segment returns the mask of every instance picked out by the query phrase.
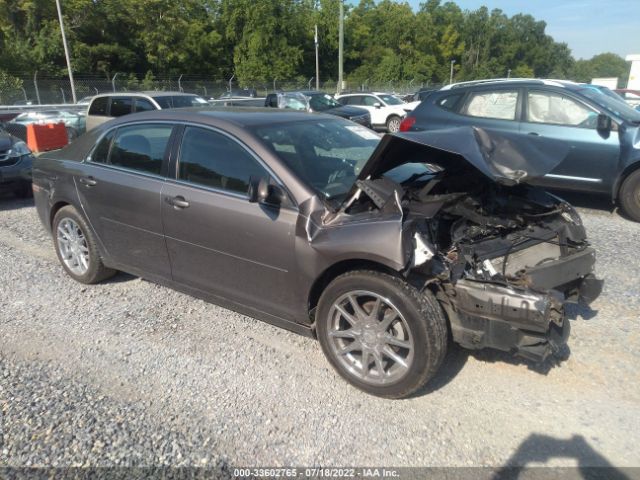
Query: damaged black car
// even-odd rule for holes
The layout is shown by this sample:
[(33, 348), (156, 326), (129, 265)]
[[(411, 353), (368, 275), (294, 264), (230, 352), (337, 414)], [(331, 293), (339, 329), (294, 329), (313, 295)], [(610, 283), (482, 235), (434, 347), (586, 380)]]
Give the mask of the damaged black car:
[(540, 138), (523, 139), (471, 127), (380, 136), (359, 125), (322, 114), (241, 110), (186, 112), (151, 112), (112, 121), (85, 135), (67, 149), (38, 157), (34, 170), (34, 193), (41, 220), (52, 236), (60, 262), (69, 275), (82, 283), (97, 283), (121, 269), (296, 332), (318, 338), (326, 356), (340, 375), (360, 389), (387, 398), (403, 398), (419, 390), (436, 374), (446, 354), (449, 338), (468, 349), (494, 348), (540, 362), (563, 347), (570, 333), (565, 304), (594, 301), (603, 287), (594, 274), (595, 257), (578, 214), (568, 203), (527, 183), (553, 169), (569, 152), (564, 143)]

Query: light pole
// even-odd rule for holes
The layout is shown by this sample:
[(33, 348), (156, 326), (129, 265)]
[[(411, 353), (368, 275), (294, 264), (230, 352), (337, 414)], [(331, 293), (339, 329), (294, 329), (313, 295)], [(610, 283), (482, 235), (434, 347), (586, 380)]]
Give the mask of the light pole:
[(115, 83), (116, 78), (119, 74), (121, 72), (116, 72), (112, 78), (112, 88), (113, 92), (116, 92), (116, 88)]
[(72, 70), (70, 59), (63, 22), (63, 18), (60, 4), (60, 0), (56, 0), (56, 3), (60, 26), (64, 49), (71, 88), (73, 101), (74, 105), (77, 101), (75, 87)]
[(453, 82), (454, 65), (456, 62), (456, 60), (454, 59), (452, 59), (450, 65), (450, 84), (454, 83)]
[(315, 52), (316, 82), (316, 89), (318, 92), (320, 88), (319, 83), (320, 82), (319, 75), (319, 43), (318, 32), (317, 23), (315, 26), (314, 36), (315, 48)]
[(343, 84), (343, 59), (344, 37), (344, 5), (343, 0), (340, 0), (339, 8), (339, 68), (338, 79), (337, 94), (341, 93)]

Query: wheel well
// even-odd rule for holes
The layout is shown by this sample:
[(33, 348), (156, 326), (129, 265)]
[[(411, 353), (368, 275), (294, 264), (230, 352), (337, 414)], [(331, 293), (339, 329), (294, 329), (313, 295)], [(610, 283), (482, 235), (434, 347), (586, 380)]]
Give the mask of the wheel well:
[(640, 169), (640, 159), (625, 168), (621, 174), (613, 192), (613, 201), (617, 203), (620, 192), (620, 190), (624, 182), (631, 174)]
[(398, 272), (380, 263), (374, 261), (358, 259), (351, 259), (339, 262), (326, 269), (315, 281), (309, 293), (308, 306), (310, 317), (313, 317), (313, 312), (317, 305), (320, 297), (327, 286), (337, 277), (347, 272), (357, 270), (372, 270), (377, 271), (398, 277)]
[(52, 228), (53, 225), (53, 221), (56, 214), (60, 209), (68, 205), (71, 205), (67, 202), (62, 201), (55, 203), (51, 209), (50, 214), (49, 220), (49, 224)]
[(397, 113), (393, 113), (389, 115), (388, 116), (385, 123), (388, 123), (391, 118), (395, 117), (399, 119), (401, 119), (401, 115), (395, 114)]

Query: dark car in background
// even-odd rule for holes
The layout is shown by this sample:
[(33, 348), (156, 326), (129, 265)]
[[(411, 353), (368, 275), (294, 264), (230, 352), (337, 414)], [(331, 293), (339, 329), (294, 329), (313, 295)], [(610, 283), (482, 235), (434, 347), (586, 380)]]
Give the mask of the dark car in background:
[(23, 198), (31, 195), (31, 186), (32, 164), (34, 157), (32, 153), (24, 141), (0, 129), (0, 190), (13, 192), (17, 196)]
[(266, 107), (297, 110), (311, 112), (320, 112), (345, 118), (355, 122), (368, 128), (372, 127), (370, 114), (366, 109), (349, 106), (344, 106), (327, 93), (314, 91), (299, 91), (295, 92), (280, 92), (268, 94), (263, 105)]
[(542, 146), (525, 137), (469, 128), (379, 136), (367, 128), (334, 116), (263, 108), (255, 111), (240, 109), (148, 112), (121, 118), (88, 132), (67, 148), (39, 156), (34, 165), (34, 195), (39, 218), (53, 237), (56, 253), (67, 274), (81, 283), (96, 283), (121, 270), (153, 280), (301, 334), (317, 337), (330, 363), (348, 381), (367, 392), (389, 398), (406, 397), (422, 387), (438, 370), (446, 354), (449, 336), (467, 349), (498, 348), (535, 360), (542, 360), (563, 346), (570, 332), (564, 304), (596, 299), (603, 283), (593, 276), (595, 252), (589, 247), (580, 217), (569, 204), (528, 184), (552, 168), (568, 149), (562, 142), (547, 140)]
[(610, 96), (594, 86), (554, 80), (503, 80), (471, 82), (453, 85), (431, 94), (403, 121), (402, 131), (436, 130), (466, 125), (488, 128), (521, 136), (556, 139), (565, 142), (570, 148), (566, 157), (550, 172), (536, 180), (536, 184), (547, 188), (579, 191), (591, 194), (608, 195), (632, 219), (640, 222), (640, 113), (619, 100)]

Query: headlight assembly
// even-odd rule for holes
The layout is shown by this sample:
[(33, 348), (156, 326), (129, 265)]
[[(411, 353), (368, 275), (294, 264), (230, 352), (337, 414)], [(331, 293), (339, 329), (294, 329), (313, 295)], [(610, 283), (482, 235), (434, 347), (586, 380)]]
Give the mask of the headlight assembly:
[(8, 150), (7, 154), (9, 158), (18, 158), (32, 153), (26, 143), (22, 141), (18, 141), (12, 145), (12, 147)]

